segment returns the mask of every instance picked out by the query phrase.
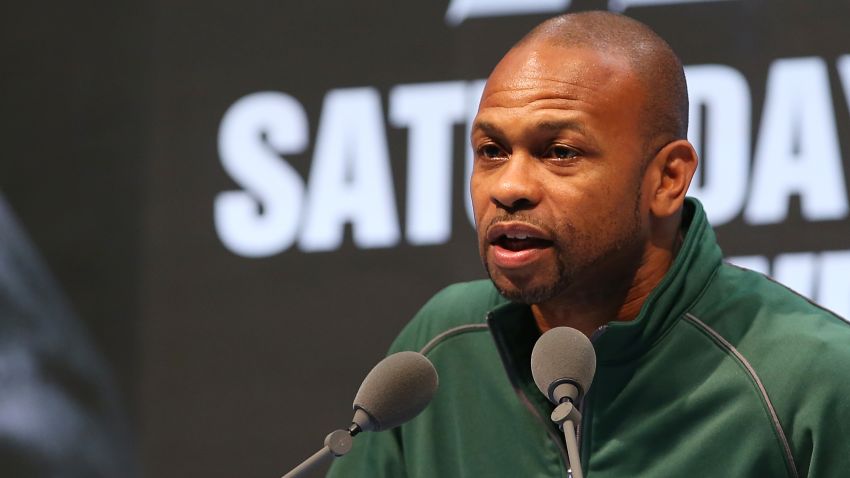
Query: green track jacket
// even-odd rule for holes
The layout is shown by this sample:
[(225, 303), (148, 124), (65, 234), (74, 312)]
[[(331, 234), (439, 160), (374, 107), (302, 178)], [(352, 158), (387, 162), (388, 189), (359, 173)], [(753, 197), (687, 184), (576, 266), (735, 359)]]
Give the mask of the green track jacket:
[[(579, 440), (584, 474), (593, 478), (660, 477), (850, 477), (850, 324), (760, 274), (722, 263), (722, 255), (700, 204), (690, 198), (686, 203), (684, 243), (670, 271), (651, 294), (634, 322), (611, 322), (593, 335), (598, 364), (596, 374), (582, 407), (583, 417)], [(539, 334), (529, 308), (503, 300), (488, 280), (452, 285), (431, 299), (399, 336), (390, 351), (422, 350), (439, 370), (440, 386), (434, 400), (422, 414), (395, 430), (356, 436), (352, 453), (337, 460), (330, 472), (330, 477), (568, 477), (563, 437), (548, 418), (553, 407), (535, 387), (530, 373), (530, 352)]]

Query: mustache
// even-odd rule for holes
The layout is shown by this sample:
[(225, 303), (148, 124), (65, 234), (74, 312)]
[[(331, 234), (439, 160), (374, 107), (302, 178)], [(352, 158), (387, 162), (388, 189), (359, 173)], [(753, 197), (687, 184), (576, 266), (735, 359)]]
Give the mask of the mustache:
[(486, 232), (496, 225), (507, 222), (522, 222), (536, 227), (544, 231), (552, 237), (555, 237), (554, 230), (549, 226), (533, 216), (525, 213), (508, 213), (504, 212), (494, 217), (493, 217), (482, 231), (486, 234)]

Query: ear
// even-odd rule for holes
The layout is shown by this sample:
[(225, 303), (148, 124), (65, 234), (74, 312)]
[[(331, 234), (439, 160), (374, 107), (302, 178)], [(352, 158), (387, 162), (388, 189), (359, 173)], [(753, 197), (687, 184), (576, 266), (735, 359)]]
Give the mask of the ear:
[(650, 210), (656, 217), (668, 217), (677, 213), (682, 207), (686, 193), (698, 163), (698, 156), (692, 145), (687, 140), (679, 139), (668, 144), (658, 152), (652, 162), (652, 167), (657, 168), (656, 180), (653, 185), (650, 201)]

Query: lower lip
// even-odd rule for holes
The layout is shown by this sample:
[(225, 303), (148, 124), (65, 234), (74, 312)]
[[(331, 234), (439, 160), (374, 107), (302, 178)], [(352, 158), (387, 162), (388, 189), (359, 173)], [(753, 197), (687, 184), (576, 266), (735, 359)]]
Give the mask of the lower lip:
[(516, 269), (524, 267), (538, 260), (543, 255), (552, 248), (533, 248), (516, 251), (512, 251), (501, 247), (497, 245), (491, 245), (490, 250), (493, 264), (498, 267), (505, 269)]

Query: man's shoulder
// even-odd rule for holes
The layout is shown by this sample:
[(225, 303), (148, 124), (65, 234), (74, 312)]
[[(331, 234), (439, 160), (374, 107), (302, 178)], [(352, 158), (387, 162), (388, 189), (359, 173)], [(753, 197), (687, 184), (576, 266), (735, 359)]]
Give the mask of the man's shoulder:
[(457, 328), (471, 326), (480, 326), (484, 330), (487, 313), (507, 300), (501, 297), (490, 280), (478, 280), (469, 282), (455, 283), (443, 289), (433, 296), (420, 310), (401, 332), (392, 347), (393, 351), (398, 350), (419, 350), (434, 338), (443, 333)]
[(767, 367), (778, 367), (789, 373), (793, 368), (799, 368), (798, 372), (833, 374), (838, 366), (845, 371), (850, 365), (850, 324), (844, 319), (785, 286), (759, 273), (724, 263), (694, 311), (694, 315), (707, 323), (735, 347), (758, 368)]
[(776, 329), (786, 329), (798, 332), (825, 327), (837, 334), (850, 338), (850, 324), (844, 319), (784, 285), (760, 273), (729, 264), (723, 264), (720, 268), (717, 277), (709, 288), (714, 290), (703, 299), (714, 300), (721, 304), (725, 302), (745, 314), (750, 314), (764, 321), (756, 324)]
[(845, 398), (850, 395), (850, 382), (844, 378), (850, 366), (850, 324), (837, 315), (784, 286), (761, 274), (724, 264), (701, 302), (706, 314), (706, 322), (737, 350), (742, 363), (762, 390), (766, 402), (775, 412), (778, 425), (787, 437), (797, 466), (808, 476), (837, 476), (835, 472), (847, 466), (841, 455), (829, 452), (834, 443), (842, 442), (850, 431), (850, 403)]

